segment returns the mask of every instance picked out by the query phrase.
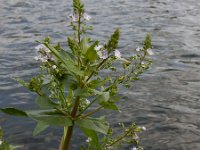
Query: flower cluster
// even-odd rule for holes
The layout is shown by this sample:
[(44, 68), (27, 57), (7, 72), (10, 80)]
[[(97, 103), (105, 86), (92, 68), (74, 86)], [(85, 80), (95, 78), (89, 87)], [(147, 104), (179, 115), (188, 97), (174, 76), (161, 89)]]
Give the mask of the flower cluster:
[[(148, 48), (146, 51), (148, 55), (154, 55), (154, 53), (151, 48)], [(144, 51), (144, 48), (140, 47), (137, 47), (136, 50), (136, 52), (139, 52)]]
[[(104, 46), (102, 45), (97, 45), (96, 47), (95, 45), (95, 50), (96, 50), (99, 57), (99, 58), (104, 59), (106, 59), (110, 56), (112, 55), (109, 55), (108, 50), (104, 49)], [(119, 50), (115, 49), (114, 52), (114, 56), (119, 59), (121, 58), (121, 54)]]
[[(41, 44), (35, 47), (35, 48), (37, 51), (37, 56), (34, 57), (35, 60), (40, 61), (43, 63), (45, 63), (49, 61), (54, 61), (54, 59), (51, 53), (51, 51), (43, 44)], [(55, 69), (55, 66), (54, 67)]]
[(70, 18), (72, 19), (72, 22), (78, 22), (79, 20), (79, 16), (80, 18), (83, 17), (84, 20), (89, 21), (91, 18), (91, 16), (86, 13), (83, 13), (82, 16), (80, 16), (75, 12), (75, 13), (70, 14), (69, 17)]

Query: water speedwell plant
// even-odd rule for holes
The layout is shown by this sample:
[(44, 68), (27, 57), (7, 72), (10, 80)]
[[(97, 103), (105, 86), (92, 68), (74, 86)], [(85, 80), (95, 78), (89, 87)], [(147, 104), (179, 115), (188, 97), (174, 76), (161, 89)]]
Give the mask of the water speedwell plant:
[[(131, 82), (137, 80), (144, 70), (148, 69), (151, 63), (149, 55), (153, 54), (151, 47), (151, 39), (149, 33), (146, 37), (143, 44), (143, 47), (136, 49), (132, 56), (125, 58), (118, 49), (118, 42), (120, 33), (120, 29), (116, 29), (110, 37), (107, 43), (102, 44), (100, 41), (89, 38), (87, 34), (87, 30), (92, 30), (92, 28), (86, 24), (91, 18), (86, 12), (83, 3), (79, 0), (73, 0), (73, 12), (69, 17), (71, 21), (70, 25), (74, 32), (74, 35), (68, 37), (68, 49), (64, 49), (60, 43), (54, 44), (51, 41), (50, 37), (46, 37), (43, 41), (36, 41), (40, 44), (36, 47), (37, 53), (35, 60), (40, 61), (41, 74), (31, 79), (28, 83), (18, 79), (21, 84), (31, 91), (37, 94), (36, 102), (40, 109), (23, 111), (15, 108), (2, 108), (1, 111), (13, 115), (30, 117), (38, 123), (33, 133), (35, 136), (50, 126), (62, 126), (64, 129), (63, 135), (60, 143), (59, 150), (68, 150), (70, 147), (70, 142), (73, 137), (74, 128), (79, 127), (86, 137), (87, 137), (86, 144), (80, 147), (81, 150), (100, 150), (115, 149), (115, 146), (120, 144), (127, 143), (134, 146), (132, 149), (143, 149), (139, 146), (137, 133), (138, 133), (146, 129), (145, 127), (139, 127), (133, 123), (128, 126), (122, 123), (119, 124), (123, 132), (115, 134), (113, 130), (104, 116), (96, 117), (99, 111), (107, 109), (119, 111), (118, 107), (116, 104), (120, 98), (118, 94), (118, 86), (123, 85), (128, 88)], [(118, 72), (119, 68), (115, 68), (115, 62), (121, 65), (122, 73)], [(116, 74), (111, 76), (102, 72), (107, 70)]]

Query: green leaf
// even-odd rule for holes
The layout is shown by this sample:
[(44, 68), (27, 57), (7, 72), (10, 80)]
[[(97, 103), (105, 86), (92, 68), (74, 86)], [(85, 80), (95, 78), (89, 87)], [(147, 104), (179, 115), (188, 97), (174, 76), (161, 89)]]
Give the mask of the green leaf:
[(77, 120), (75, 123), (79, 126), (83, 128), (89, 129), (95, 131), (105, 134), (107, 134), (109, 127), (108, 123), (104, 120), (106, 119), (102, 117), (100, 118), (88, 118)]
[(97, 78), (99, 79), (91, 80), (88, 84), (88, 85), (90, 88), (94, 88), (94, 89), (98, 87), (102, 86), (109, 81), (111, 80), (108, 78), (103, 78), (105, 79)]
[(108, 53), (110, 53), (115, 50), (118, 46), (118, 42), (120, 33), (120, 31), (118, 27), (111, 36), (110, 39), (107, 44), (107, 47), (106, 47), (108, 51)]
[(77, 65), (74, 64), (76, 64), (65, 51), (64, 53), (64, 50), (57, 51), (59, 50), (57, 50), (53, 47), (46, 43), (42, 43), (48, 48), (49, 48), (50, 51), (63, 63), (63, 67), (68, 71), (73, 73), (77, 75), (83, 75), (83, 72), (79, 69)]
[(37, 135), (49, 127), (47, 124), (42, 122), (38, 122), (33, 132), (33, 136), (36, 136)]
[(1, 111), (7, 114), (11, 115), (24, 117), (27, 116), (27, 113), (23, 111), (12, 107), (7, 107), (9, 108), (0, 108)]
[(108, 92), (102, 92), (101, 95), (97, 96), (97, 100), (100, 104), (102, 101), (108, 101), (110, 98), (110, 93)]
[(80, 51), (78, 46), (76, 42), (72, 39), (69, 37), (68, 38), (68, 45), (72, 52), (72, 53), (76, 55), (78, 52), (79, 51)]
[(89, 46), (88, 43), (88, 39), (86, 35), (83, 35), (83, 37), (80, 44), (81, 50), (81, 51), (84, 55), (87, 51)]
[(92, 140), (90, 143), (92, 146), (93, 147), (97, 150), (98, 150), (99, 145), (99, 141), (97, 133), (95, 131), (85, 128), (81, 128), (81, 129), (86, 136), (91, 138)]
[(77, 88), (77, 84), (78, 84), (76, 79), (75, 78), (75, 77), (70, 74), (64, 74), (62, 78), (61, 80), (60, 78), (60, 82), (62, 82), (62, 84), (68, 87), (72, 87), (70, 88), (75, 89)]
[(82, 0), (73, 0), (73, 6), (74, 10), (80, 12), (84, 11), (84, 4), (80, 1)]
[(10, 145), (5, 141), (3, 141), (3, 142), (0, 146), (0, 150), (14, 150), (14, 146)]
[(115, 102), (110, 101), (101, 101), (103, 102), (98, 103), (106, 109), (117, 110), (119, 110), (118, 106), (114, 103)]
[(37, 110), (33, 111), (27, 111), (28, 116), (34, 120), (36, 120), (38, 122), (42, 122), (48, 125), (57, 126), (71, 126), (72, 124), (72, 120), (67, 116), (65, 116), (61, 114), (54, 110)]
[(97, 46), (99, 42), (97, 41), (95, 41), (87, 50), (86, 54), (85, 52), (85, 56), (89, 61), (93, 61), (97, 59), (97, 53), (95, 49), (95, 46)]
[(151, 41), (151, 35), (149, 34), (147, 34), (144, 41), (144, 49), (152, 48)]
[(48, 99), (50, 98), (45, 95), (40, 95), (42, 96), (38, 95), (36, 99), (36, 102), (39, 107), (44, 109), (49, 108), (55, 108), (57, 106), (59, 106), (50, 100), (52, 99)]
[(24, 80), (16, 78), (12, 78), (22, 85), (28, 89), (29, 89), (29, 83), (26, 83)]
[(116, 110), (120, 110), (119, 109), (115, 103), (117, 101), (111, 101), (110, 98), (110, 92), (102, 92), (98, 97), (97, 95), (96, 101), (98, 101), (98, 103), (106, 109)]
[(79, 88), (75, 90), (74, 93), (75, 98), (76, 96), (85, 97), (91, 96), (92, 92), (89, 88)]

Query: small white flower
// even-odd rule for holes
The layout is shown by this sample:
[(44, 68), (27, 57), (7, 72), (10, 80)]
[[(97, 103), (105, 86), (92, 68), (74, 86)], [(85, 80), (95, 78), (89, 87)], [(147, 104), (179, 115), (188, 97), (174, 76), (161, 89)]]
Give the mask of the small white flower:
[(91, 19), (91, 16), (86, 13), (84, 13), (83, 16), (84, 19), (88, 21)]
[(148, 47), (147, 52), (149, 55), (154, 55), (154, 54), (151, 48), (149, 48)]
[(136, 50), (138, 52), (142, 50), (142, 48), (141, 47), (137, 47)]
[(35, 60), (37, 61), (41, 59), (40, 58), (39, 56), (35, 56), (34, 59)]
[(132, 147), (131, 150), (139, 150), (135, 147)]
[(90, 102), (87, 98), (86, 100), (86, 104), (88, 104), (89, 106)]
[(47, 53), (50, 53), (50, 50), (43, 44), (41, 44), (37, 46), (34, 48), (38, 51), (36, 52), (43, 51)]
[(106, 50), (101, 50), (103, 51), (98, 51), (97, 53), (99, 57), (103, 59), (107, 59), (108, 57), (108, 51)]
[(115, 57), (120, 58), (121, 58), (121, 54), (120, 51), (116, 50), (114, 52)]
[(45, 55), (44, 57), (42, 57), (41, 56), (40, 61), (44, 63), (48, 61), (48, 59)]
[(144, 126), (143, 126), (140, 128), (144, 131), (146, 131), (146, 127)]
[(86, 140), (87, 143), (91, 142), (92, 140), (89, 136)]
[(143, 65), (145, 65), (145, 62), (143, 61), (140, 63)]
[(94, 49), (97, 51), (99, 51), (102, 47), (103, 49), (103, 45), (97, 45), (99, 46), (95, 46)]
[(55, 65), (53, 65), (52, 68), (55, 69), (58, 67)]
[(44, 48), (44, 45), (42, 44), (39, 45), (34, 48), (38, 51), (39, 51)]
[(69, 18), (71, 18), (73, 22), (77, 22), (79, 19), (78, 15), (76, 14), (71, 14), (70, 13)]
[(0, 147), (3, 142), (0, 138)]

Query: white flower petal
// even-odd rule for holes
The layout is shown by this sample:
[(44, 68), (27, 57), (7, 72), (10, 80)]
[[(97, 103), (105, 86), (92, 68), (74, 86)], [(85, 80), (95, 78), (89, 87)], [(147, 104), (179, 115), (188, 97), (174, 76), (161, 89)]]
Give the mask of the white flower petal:
[(47, 53), (50, 53), (51, 51), (43, 44), (41, 44), (37, 46), (34, 48), (38, 51), (36, 52), (43, 51)]
[(148, 47), (147, 52), (149, 55), (154, 55), (154, 54), (151, 48), (149, 48)]
[(144, 126), (143, 126), (140, 128), (144, 131), (146, 131), (146, 127)]
[(86, 13), (84, 13), (83, 16), (84, 19), (88, 21), (91, 19), (91, 16)]
[(88, 104), (89, 106), (90, 102), (87, 98), (86, 100), (86, 104)]
[(135, 147), (132, 147), (131, 150), (139, 150)]
[(98, 45), (97, 47), (96, 45), (94, 49), (97, 51), (99, 51), (102, 47), (103, 49), (103, 45)]
[(88, 143), (92, 141), (92, 140), (89, 136), (86, 141)]
[(106, 50), (101, 50), (103, 51), (98, 51), (97, 53), (99, 57), (103, 59), (107, 59), (108, 57), (108, 51)]
[(35, 56), (34, 59), (34, 60), (38, 61), (40, 59), (39, 56)]
[(142, 50), (142, 48), (141, 47), (137, 47), (136, 50), (138, 52)]
[(58, 67), (55, 65), (53, 65), (52, 68), (55, 69)]
[(114, 52), (115, 57), (120, 58), (121, 58), (121, 54), (120, 51), (116, 50)]
[(73, 22), (77, 22), (79, 19), (77, 14), (71, 14), (70, 13), (69, 18), (71, 18)]
[(40, 61), (44, 63), (48, 61), (48, 59), (45, 55), (44, 57), (42, 57), (41, 56)]

